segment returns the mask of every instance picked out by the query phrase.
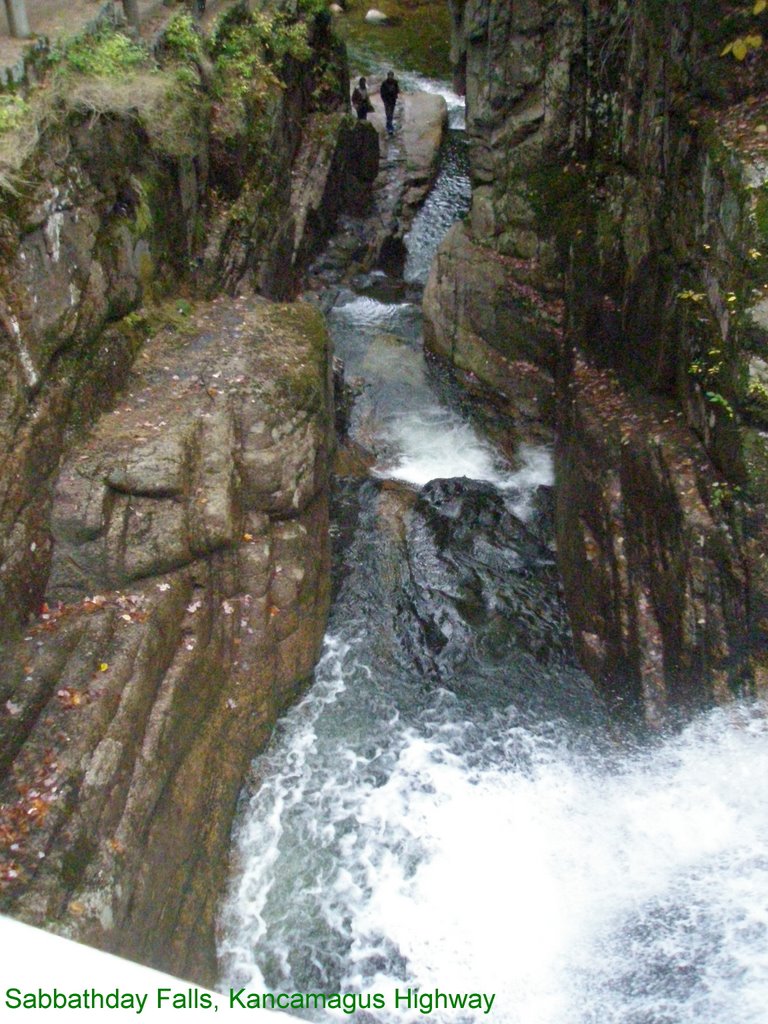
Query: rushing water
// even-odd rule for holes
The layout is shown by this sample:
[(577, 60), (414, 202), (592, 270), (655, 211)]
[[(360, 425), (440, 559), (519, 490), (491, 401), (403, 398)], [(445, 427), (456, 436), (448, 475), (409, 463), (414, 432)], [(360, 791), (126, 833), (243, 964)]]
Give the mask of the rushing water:
[[(526, 448), (512, 467), (482, 438), (447, 381), (421, 357), (418, 292), (439, 236), (467, 204), (466, 161), (460, 134), (452, 135), (437, 189), (412, 229), (407, 274), (411, 301), (388, 302), (386, 282), (374, 275), (355, 292), (342, 292), (330, 316), (337, 348), (360, 388), (350, 432), (377, 457), (371, 480), (345, 483), (336, 502), (340, 585), (314, 686), (279, 725), (270, 748), (254, 765), (254, 790), (244, 798), (236, 842), (238, 864), (222, 926), (223, 982), (259, 991), (381, 993), (387, 1004), (374, 1017), (388, 1022), (416, 1019), (393, 1005), (395, 990), (496, 993), (490, 1019), (506, 1024), (764, 1024), (768, 1017), (768, 728), (761, 706), (742, 705), (702, 715), (680, 734), (631, 740), (617, 730), (573, 660), (549, 547), (541, 542), (543, 497), (552, 477), (548, 451)], [(435, 1021), (482, 1019), (483, 1011), (437, 1011)]]

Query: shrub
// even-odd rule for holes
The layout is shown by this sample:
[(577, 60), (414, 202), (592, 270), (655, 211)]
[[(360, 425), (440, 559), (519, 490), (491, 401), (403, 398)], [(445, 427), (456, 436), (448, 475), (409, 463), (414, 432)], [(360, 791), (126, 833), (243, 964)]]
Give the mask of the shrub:
[(75, 72), (89, 77), (108, 78), (119, 78), (148, 64), (150, 60), (148, 51), (121, 33), (104, 27), (96, 33), (79, 36), (63, 45), (55, 46), (51, 54), (51, 60), (60, 75)]
[(22, 97), (16, 94), (0, 94), (0, 133), (4, 133), (19, 127), (27, 116), (29, 112), (29, 105)]
[(189, 13), (177, 13), (169, 22), (164, 33), (163, 41), (166, 54), (172, 59), (184, 63), (198, 63), (202, 57), (202, 41), (196, 23)]

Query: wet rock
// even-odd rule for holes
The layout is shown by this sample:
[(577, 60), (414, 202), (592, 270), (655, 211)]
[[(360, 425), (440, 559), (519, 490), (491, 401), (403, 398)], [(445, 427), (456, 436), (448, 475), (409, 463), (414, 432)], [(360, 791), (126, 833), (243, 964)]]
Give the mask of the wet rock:
[[(617, 700), (641, 702), (650, 720), (764, 684), (767, 659), (768, 579), (755, 553), (768, 535), (764, 437), (765, 271), (758, 267), (766, 238), (762, 202), (767, 167), (758, 152), (759, 119), (746, 85), (714, 71), (705, 10), (697, 4), (636, 4), (629, 21), (608, 5), (584, 18), (576, 2), (553, 4), (450, 0), (457, 85), (466, 92), (473, 194), (470, 216), (441, 246), (425, 295), (426, 343), (433, 351), (504, 393), (515, 425), (533, 421), (537, 408), (556, 415), (559, 555), (578, 651), (593, 677)], [(739, 103), (703, 121), (679, 117), (681, 96), (711, 96), (715, 81)], [(578, 67), (585, 45), (610, 56), (597, 81)], [(596, 87), (616, 113), (591, 117), (585, 99)], [(620, 152), (618, 165), (608, 170), (593, 153)], [(678, 91), (658, 89), (674, 73)], [(652, 507), (664, 529), (651, 523)]]
[[(274, 82), (257, 125), (267, 144), (253, 145), (254, 122), (221, 102), (209, 118), (208, 90), (201, 89), (196, 129), (166, 150), (160, 125), (143, 123), (141, 111), (98, 109), (96, 115), (77, 109), (46, 125), (45, 139), (30, 155), (23, 170), (23, 196), (4, 192), (0, 268), (0, 333), (1, 337), (0, 438), (5, 455), (0, 475), (0, 637), (12, 636), (41, 602), (50, 560), (49, 512), (54, 475), (75, 434), (93, 421), (119, 390), (145, 336), (138, 318), (114, 330), (112, 323), (182, 280), (190, 290), (223, 287), (235, 292), (244, 281), (267, 295), (294, 296), (303, 263), (332, 225), (346, 194), (371, 177), (371, 156), (361, 154), (360, 133), (346, 115), (346, 60), (343, 49), (320, 19), (311, 28), (312, 56), (286, 64), (284, 88)], [(222, 202), (203, 203), (206, 189), (215, 183)], [(334, 186), (347, 175), (356, 182), (338, 196)], [(315, 91), (322, 71), (322, 97)]]
[(353, 442), (347, 442), (338, 446), (334, 463), (334, 474), (338, 477), (366, 479), (370, 474), (371, 467), (376, 463), (375, 456), (360, 445)]
[(553, 553), (509, 510), (502, 494), (490, 484), (464, 479), (431, 481), (420, 493), (407, 524), (408, 575), (403, 585), (407, 598), (400, 616), (401, 643), (428, 676), (441, 685), (480, 686), (485, 682), (514, 689), (525, 679), (532, 684), (545, 676), (539, 667), (574, 669), (566, 612), (558, 597)]
[[(348, 163), (350, 185), (346, 186), (346, 208), (351, 212), (340, 217), (340, 232), (311, 268), (311, 273), (326, 281), (368, 272), (375, 266), (394, 274), (401, 274), (405, 259), (404, 238), (418, 209), (428, 194), (437, 172), (440, 146), (447, 123), (447, 107), (444, 99), (434, 94), (416, 92), (404, 94), (400, 103), (400, 130), (394, 139), (387, 139), (383, 110), (379, 102), (367, 121), (358, 123), (351, 140), (356, 149)], [(372, 96), (376, 94), (377, 83), (371, 79), (369, 85)], [(369, 186), (372, 173), (375, 177), (372, 192)], [(354, 183), (354, 173), (359, 175), (359, 184)]]
[(305, 125), (302, 144), (294, 165), (290, 205), (295, 227), (292, 262), (296, 270), (303, 268), (311, 256), (329, 236), (342, 209), (363, 212), (370, 205), (372, 186), (379, 169), (379, 137), (371, 124), (354, 120), (345, 113), (314, 114)]
[(353, 389), (345, 382), (344, 363), (340, 358), (333, 356), (334, 417), (335, 433), (339, 439), (346, 438), (349, 422), (354, 396)]
[(42, 771), (51, 781), (41, 800), (39, 815), (18, 846), (19, 883), (3, 890), (2, 909), (113, 951), (210, 984), (215, 980), (214, 921), (225, 872), (234, 806), (248, 763), (268, 737), (276, 717), (310, 676), (324, 632), (329, 596), (328, 490), (333, 421), (329, 343), (319, 311), (299, 304), (288, 307), (227, 301), (196, 307), (193, 328), (181, 337), (164, 334), (150, 347), (131, 379), (130, 403), (101, 418), (85, 443), (63, 465), (53, 499), (53, 552), (46, 611), (22, 641), (6, 650), (8, 668), (0, 682), (0, 732), (6, 772), (0, 790), (4, 813), (18, 804), (18, 792)]
[(535, 536), (553, 550), (555, 549), (555, 518), (556, 496), (555, 488), (547, 485), (540, 485), (534, 490), (531, 500), (531, 509), (529, 518), (526, 524)]
[[(389, 227), (379, 236), (377, 265), (394, 274), (401, 275), (407, 253), (404, 240), (416, 213), (432, 187), (437, 171), (441, 142), (448, 123), (447, 106), (442, 96), (423, 92), (404, 93), (400, 101), (401, 113), (400, 152), (389, 173), (399, 185), (400, 197), (393, 207)], [(383, 134), (384, 128), (383, 111), (370, 117)]]
[(457, 368), (475, 375), (479, 381), (505, 396), (508, 415), (517, 423), (552, 423), (554, 418), (554, 372), (559, 342), (559, 306), (548, 308), (545, 300), (532, 301), (537, 296), (531, 287), (520, 283), (515, 266), (507, 259), (474, 242), (463, 224), (457, 224), (450, 230), (433, 263), (424, 295), (424, 333), (425, 347)]
[(701, 444), (672, 414), (662, 418), (623, 392), (617, 381), (582, 362), (575, 369), (569, 431), (562, 432), (557, 449), (557, 523), (558, 555), (577, 648), (588, 672), (619, 702), (641, 701), (648, 721), (658, 726), (668, 712), (727, 698), (732, 682), (745, 667), (739, 654), (749, 648), (748, 580), (737, 536), (722, 522), (721, 509), (709, 507), (705, 499), (710, 468)]

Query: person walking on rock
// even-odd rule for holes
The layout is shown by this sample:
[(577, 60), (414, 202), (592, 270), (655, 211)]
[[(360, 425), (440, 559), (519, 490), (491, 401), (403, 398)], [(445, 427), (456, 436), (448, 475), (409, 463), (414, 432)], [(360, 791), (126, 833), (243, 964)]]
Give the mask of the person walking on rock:
[(373, 111), (374, 109), (369, 96), (366, 79), (361, 77), (357, 85), (353, 91), (351, 99), (359, 120), (367, 120), (367, 114)]
[(380, 93), (384, 106), (386, 117), (386, 130), (389, 135), (394, 134), (394, 112), (399, 93), (399, 84), (396, 78), (393, 71), (389, 71), (386, 78), (380, 88)]

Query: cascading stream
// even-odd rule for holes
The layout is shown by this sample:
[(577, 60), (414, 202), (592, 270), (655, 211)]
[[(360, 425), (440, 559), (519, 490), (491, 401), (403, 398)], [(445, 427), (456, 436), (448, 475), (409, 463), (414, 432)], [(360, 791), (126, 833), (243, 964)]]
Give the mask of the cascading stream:
[[(223, 984), (287, 993), (380, 992), (387, 1004), (373, 1012), (378, 1021), (414, 1020), (418, 1011), (394, 1007), (394, 990), (495, 993), (492, 1012), (435, 1009), (433, 1021), (488, 1019), (513, 1024), (763, 1024), (768, 1002), (768, 729), (763, 706), (744, 704), (703, 714), (682, 732), (662, 738), (626, 737), (612, 722), (573, 659), (546, 530), (546, 485), (552, 484), (549, 453), (531, 447), (510, 467), (474, 427), (448, 381), (424, 363), (420, 348), (420, 314), (415, 302), (386, 302), (384, 282), (373, 276), (358, 293), (342, 293), (329, 318), (348, 375), (365, 381), (353, 413), (351, 434), (376, 453), (372, 479), (344, 484), (338, 499), (339, 589), (314, 687), (280, 723), (269, 750), (254, 764), (253, 794), (245, 796), (236, 837), (237, 865), (222, 925)], [(438, 238), (466, 206), (468, 186), (462, 135), (454, 131), (438, 186), (412, 229), (406, 277), (417, 294)]]

